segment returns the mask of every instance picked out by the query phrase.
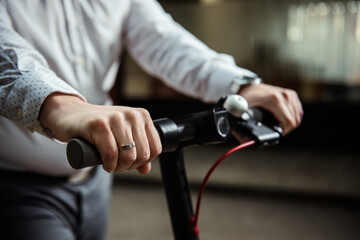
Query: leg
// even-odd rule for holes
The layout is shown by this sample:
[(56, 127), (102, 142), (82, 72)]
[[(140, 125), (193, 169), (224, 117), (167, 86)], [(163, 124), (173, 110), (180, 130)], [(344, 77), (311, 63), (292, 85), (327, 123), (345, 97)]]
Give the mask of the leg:
[(98, 240), (105, 239), (108, 213), (108, 206), (110, 195), (111, 175), (110, 175), (98, 168), (90, 178), (81, 183), (74, 184), (68, 182), (66, 177), (60, 178), (45, 176), (36, 174), (15, 172), (0, 170), (0, 236), (6, 239), (26, 240), (29, 239), (46, 240), (50, 239), (59, 240)]
[(0, 224), (1, 225), (0, 232), (1, 238), (5, 240), (29, 240), (33, 239), (42, 240), (47, 240), (51, 239), (58, 240), (76, 240), (74, 233), (69, 225), (63, 221), (50, 210), (42, 207), (30, 204), (21, 204), (21, 206), (12, 207), (6, 206), (8, 209), (1, 209)]
[(46, 240), (51, 239), (58, 240), (67, 239), (71, 240), (76, 239), (75, 230), (77, 222), (76, 216), (77, 208), (73, 202), (76, 202), (77, 195), (62, 188), (64, 182), (64, 178), (56, 178), (48, 177), (32, 174), (25, 174), (16, 172), (2, 171), (0, 173), (0, 235), (2, 239), (11, 239), (24, 240), (31, 239)]

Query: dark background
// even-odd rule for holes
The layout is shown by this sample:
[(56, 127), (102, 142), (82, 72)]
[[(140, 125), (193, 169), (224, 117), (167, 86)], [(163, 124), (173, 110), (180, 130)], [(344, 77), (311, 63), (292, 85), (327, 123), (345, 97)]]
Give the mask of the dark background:
[[(212, 203), (204, 207), (204, 239), (241, 239), (306, 239), (327, 240), (360, 239), (360, 231), (357, 226), (360, 219), (360, 149), (359, 145), (360, 125), (360, 28), (360, 1), (259, 0), (160, 0), (161, 5), (182, 25), (210, 47), (220, 52), (232, 55), (238, 65), (256, 72), (266, 83), (293, 89), (297, 92), (303, 104), (304, 118), (299, 128), (283, 138), (278, 146), (263, 150), (244, 152), (224, 162), (210, 181), (205, 198)], [(166, 209), (159, 170), (155, 160), (152, 173), (145, 177), (126, 172), (116, 175), (113, 203), (113, 221), (110, 228), (110, 236), (116, 239), (132, 228), (124, 223), (120, 219), (133, 219), (135, 225), (148, 224), (148, 231), (130, 231), (127, 239), (138, 239), (142, 237), (158, 239), (170, 239), (170, 225), (160, 226), (156, 222), (169, 224)], [(112, 92), (116, 104), (147, 108), (153, 118), (170, 117), (208, 109), (212, 106), (184, 96), (175, 92), (141, 70), (126, 52), (123, 57), (117, 83)], [(204, 174), (216, 157), (237, 143), (232, 138), (229, 143), (212, 147), (188, 149), (185, 154), (191, 189), (197, 190)], [(138, 215), (119, 208), (115, 201), (125, 201), (130, 209), (140, 211)], [(146, 207), (148, 201), (161, 213), (155, 212)], [(145, 219), (148, 213), (149, 222)]]
[[(306, 147), (336, 149), (341, 149), (345, 151), (358, 151), (358, 136), (360, 132), (360, 60), (360, 29), (360, 21), (351, 12), (352, 4), (359, 1), (341, 1), (255, 0), (251, 1), (245, 0), (196, 0), (181, 1), (173, 0), (161, 0), (161, 4), (173, 17), (179, 23), (210, 47), (220, 52), (232, 55), (239, 66), (250, 69), (258, 74), (266, 83), (294, 89), (298, 94), (303, 104), (304, 112), (304, 118), (300, 127), (286, 138), (282, 144), (295, 147)], [(125, 52), (122, 60), (123, 64), (119, 74), (120, 83), (114, 88), (120, 92), (114, 92), (117, 103), (144, 107), (151, 111), (153, 118), (174, 116), (205, 109), (212, 106), (187, 98), (165, 87), (162, 83), (143, 72)], [(290, 16), (291, 9), (303, 9), (304, 16), (296, 24), (302, 24), (303, 38), (294, 42), (290, 39), (289, 32), (292, 27)], [(343, 19), (341, 39), (336, 32), (337, 27), (335, 19)], [(305, 32), (312, 27), (312, 36), (307, 36)], [(344, 8), (344, 13), (336, 15), (338, 8)], [(321, 15), (324, 7), (328, 10), (325, 16)], [(324, 32), (321, 37), (315, 33)], [(298, 51), (305, 52), (300, 55)], [(316, 12), (310, 14), (311, 10)]]

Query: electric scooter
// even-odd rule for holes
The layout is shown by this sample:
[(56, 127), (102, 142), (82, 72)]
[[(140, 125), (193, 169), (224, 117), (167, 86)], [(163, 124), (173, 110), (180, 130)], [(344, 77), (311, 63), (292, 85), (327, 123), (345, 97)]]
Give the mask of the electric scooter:
[[(278, 143), (281, 137), (282, 131), (277, 122), (270, 113), (262, 109), (249, 109), (246, 100), (238, 95), (231, 95), (220, 99), (214, 107), (207, 111), (193, 113), (171, 119), (165, 118), (158, 119), (153, 121), (161, 140), (163, 152), (159, 157), (163, 183), (166, 195), (174, 237), (175, 240), (199, 240), (199, 230), (197, 224), (202, 194), (208, 179), (217, 166), (230, 154), (241, 149), (271, 146)], [(195, 214), (194, 214), (184, 162), (183, 149), (190, 146), (216, 144), (227, 141), (233, 131), (239, 133), (246, 141), (228, 152), (215, 163), (206, 176), (200, 189)], [(100, 154), (94, 145), (81, 138), (74, 138), (67, 144), (67, 157), (71, 166), (76, 169), (102, 164)]]

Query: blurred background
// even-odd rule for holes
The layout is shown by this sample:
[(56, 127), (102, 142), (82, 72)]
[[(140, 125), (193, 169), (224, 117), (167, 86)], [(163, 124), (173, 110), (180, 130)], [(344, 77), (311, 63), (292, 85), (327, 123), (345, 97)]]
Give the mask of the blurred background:
[[(213, 175), (205, 192), (200, 217), (201, 239), (242, 239), (247, 240), (268, 239), (360, 240), (360, 155), (359, 144), (360, 126), (360, 1), (259, 0), (161, 0), (161, 5), (179, 23), (214, 50), (234, 56), (238, 65), (256, 72), (266, 83), (294, 89), (299, 95), (302, 101), (305, 115), (301, 126), (283, 139), (279, 145), (272, 148), (239, 152), (225, 161)], [(173, 238), (157, 159), (155, 159), (152, 172), (145, 177), (132, 172), (126, 172), (115, 175), (108, 239), (151, 239), (164, 240)], [(149, 110), (153, 118), (169, 117), (207, 109), (211, 106), (183, 96), (169, 89), (156, 79), (143, 72), (126, 53), (123, 58), (116, 85), (112, 93), (116, 103), (142, 107)], [(229, 143), (214, 146), (194, 147), (185, 150), (186, 168), (195, 203), (196, 194), (202, 179), (212, 163), (226, 151), (237, 143), (232, 139)]]

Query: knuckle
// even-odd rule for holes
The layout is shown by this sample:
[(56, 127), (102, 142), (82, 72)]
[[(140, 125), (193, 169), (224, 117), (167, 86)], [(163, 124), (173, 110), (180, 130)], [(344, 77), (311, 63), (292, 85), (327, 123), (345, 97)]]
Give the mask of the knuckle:
[(157, 156), (161, 154), (162, 150), (162, 149), (161, 145), (157, 146), (156, 146), (152, 149), (151, 154), (149, 158), (150, 160), (151, 158), (151, 160), (156, 158)]
[(145, 151), (140, 155), (138, 156), (138, 160), (142, 163), (148, 161), (150, 159), (151, 155), (150, 156), (150, 151)]
[(289, 94), (296, 96), (297, 96), (297, 92), (295, 90), (291, 89), (288, 90)]
[(106, 119), (101, 117), (94, 119), (90, 121), (89, 121), (87, 126), (88, 126), (89, 131), (101, 131), (105, 129), (107, 129), (108, 124), (107, 123)]
[(129, 154), (120, 156), (119, 160), (119, 164), (117, 165), (116, 170), (118, 172), (125, 171), (123, 170), (129, 169), (130, 166), (135, 162), (136, 158), (136, 154), (130, 153)]
[(282, 101), (282, 97), (283, 97), (281, 93), (280, 92), (277, 92), (270, 94), (270, 96), (269, 96), (271, 101), (275, 103), (280, 103)]
[(115, 112), (110, 116), (110, 120), (111, 124), (120, 124), (124, 121), (124, 117), (122, 113), (120, 112)]
[(292, 89), (289, 89), (290, 94), (296, 97), (298, 97), (298, 95), (296, 91)]
[(136, 161), (136, 153), (128, 153), (127, 156), (122, 159), (122, 161), (123, 161), (125, 165), (130, 165), (134, 162)]
[(292, 98), (292, 97), (297, 95), (295, 91), (290, 89), (285, 89), (287, 90), (284, 90), (282, 94), (283, 94), (284, 98), (288, 99)]
[(302, 109), (299, 114), (299, 120), (301, 121), (304, 116), (304, 113)]
[(127, 111), (127, 119), (134, 124), (142, 123), (147, 121), (151, 120), (151, 118), (150, 114), (146, 109), (142, 108), (132, 108)]
[(146, 119), (151, 119), (150, 113), (148, 112), (149, 111), (143, 108), (138, 108), (138, 110), (145, 120)]
[(295, 119), (293, 118), (286, 118), (286, 122), (284, 123), (289, 127), (287, 128), (293, 129), (297, 127), (297, 124)]
[(160, 143), (156, 145), (153, 152), (153, 156), (155, 157), (159, 155), (160, 153), (161, 155), (162, 150), (162, 146)]
[(138, 121), (139, 113), (134, 109), (129, 109), (127, 112), (127, 119), (132, 122), (136, 123)]

